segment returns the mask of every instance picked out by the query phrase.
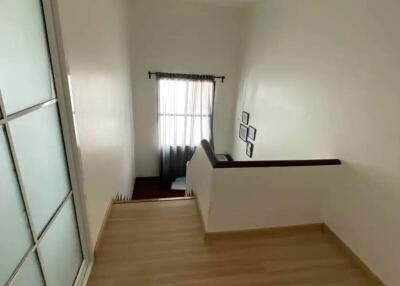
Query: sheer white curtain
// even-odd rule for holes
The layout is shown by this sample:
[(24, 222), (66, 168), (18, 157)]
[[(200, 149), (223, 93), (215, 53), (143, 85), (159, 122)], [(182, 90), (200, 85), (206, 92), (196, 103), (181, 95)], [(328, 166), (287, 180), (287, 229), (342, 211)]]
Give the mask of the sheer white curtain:
[(186, 168), (186, 163), (192, 156), (195, 148), (202, 139), (208, 139), (212, 144), (212, 122), (213, 110), (214, 88), (214, 81), (200, 80), (172, 79), (159, 79), (158, 84), (158, 113), (159, 141), (161, 156), (161, 172), (163, 177), (168, 180), (172, 180), (179, 176), (185, 176)]

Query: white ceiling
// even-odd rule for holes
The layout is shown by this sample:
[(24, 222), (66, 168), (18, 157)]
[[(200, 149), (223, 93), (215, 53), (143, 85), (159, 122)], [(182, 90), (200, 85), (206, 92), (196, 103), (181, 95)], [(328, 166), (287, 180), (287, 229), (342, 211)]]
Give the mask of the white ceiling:
[(222, 6), (238, 7), (239, 8), (244, 7), (249, 4), (258, 0), (187, 0), (185, 1), (200, 2), (207, 3)]

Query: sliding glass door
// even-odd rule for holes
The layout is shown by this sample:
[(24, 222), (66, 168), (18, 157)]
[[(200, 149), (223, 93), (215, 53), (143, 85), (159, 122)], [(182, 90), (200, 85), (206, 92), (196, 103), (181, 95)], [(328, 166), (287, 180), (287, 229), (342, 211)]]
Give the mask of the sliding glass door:
[(55, 90), (41, 1), (37, 0), (0, 0), (0, 7), (0, 285), (29, 286), (47, 285), (52, 286), (73, 286), (83, 261), (83, 256), (74, 203), (74, 196), (71, 185), (58, 108), (58, 101)]

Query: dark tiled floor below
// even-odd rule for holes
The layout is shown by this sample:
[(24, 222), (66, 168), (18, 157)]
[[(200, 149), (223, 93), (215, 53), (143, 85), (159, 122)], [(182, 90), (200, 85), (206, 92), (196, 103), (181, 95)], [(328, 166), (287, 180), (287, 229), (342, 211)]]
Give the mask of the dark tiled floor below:
[(185, 197), (185, 191), (176, 190), (172, 190), (166, 186), (162, 184), (162, 183), (159, 177), (138, 177), (136, 179), (132, 197), (133, 200), (152, 199), (164, 198), (179, 197)]

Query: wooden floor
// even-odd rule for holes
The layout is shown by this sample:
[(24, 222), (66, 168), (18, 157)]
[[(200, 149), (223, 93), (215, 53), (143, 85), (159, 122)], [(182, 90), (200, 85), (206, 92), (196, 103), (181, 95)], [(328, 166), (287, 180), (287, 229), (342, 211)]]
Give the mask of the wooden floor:
[(289, 234), (249, 234), (205, 241), (202, 233), (200, 220), (194, 200), (178, 200), (176, 201), (148, 202), (113, 205), (88, 285), (95, 286), (127, 285), (132, 286), (164, 285), (177, 286), (181, 285), (228, 286), (242, 285), (329, 286), (339, 285), (348, 286), (363, 286), (374, 285), (367, 276), (327, 234), (319, 231), (307, 231)]

